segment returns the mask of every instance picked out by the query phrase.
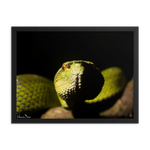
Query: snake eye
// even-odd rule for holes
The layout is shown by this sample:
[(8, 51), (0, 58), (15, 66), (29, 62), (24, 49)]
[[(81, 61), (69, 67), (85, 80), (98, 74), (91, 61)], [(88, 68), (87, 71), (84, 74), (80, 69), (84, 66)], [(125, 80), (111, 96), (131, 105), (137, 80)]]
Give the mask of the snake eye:
[(63, 63), (62, 68), (62, 70), (65, 71), (66, 67)]

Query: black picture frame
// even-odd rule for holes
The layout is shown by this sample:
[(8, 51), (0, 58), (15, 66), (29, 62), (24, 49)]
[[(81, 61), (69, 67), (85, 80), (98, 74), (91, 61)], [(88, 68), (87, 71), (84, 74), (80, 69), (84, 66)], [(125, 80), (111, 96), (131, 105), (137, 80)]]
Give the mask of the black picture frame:
[[(10, 47), (10, 87), (9, 114), (9, 124), (12, 125), (65, 125), (135, 125), (140, 126), (141, 124), (141, 24), (49, 24), (51, 25), (45, 24), (11, 24), (9, 25)], [(17, 32), (21, 32), (19, 31), (28, 32), (28, 31), (37, 32), (57, 31), (64, 32), (74, 32), (83, 31), (81, 32), (92, 31), (97, 32), (101, 31), (105, 31), (110, 32), (115, 31), (119, 32), (122, 31), (126, 32), (130, 31), (133, 32), (134, 37), (133, 38), (134, 57), (133, 62), (134, 85), (134, 117), (132, 118), (113, 118), (85, 119), (37, 119), (33, 118), (27, 119), (20, 119), (16, 118), (16, 72), (17, 72), (16, 68), (17, 62), (16, 63), (17, 58), (16, 54), (17, 44)]]

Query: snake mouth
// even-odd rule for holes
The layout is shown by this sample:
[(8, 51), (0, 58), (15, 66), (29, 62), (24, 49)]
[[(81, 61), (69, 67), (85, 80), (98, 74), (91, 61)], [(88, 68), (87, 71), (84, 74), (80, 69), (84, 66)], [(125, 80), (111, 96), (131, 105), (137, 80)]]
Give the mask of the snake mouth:
[[(64, 63), (64, 64), (63, 68), (60, 68), (56, 74), (54, 79), (54, 83), (56, 91), (59, 97), (63, 100), (65, 100), (68, 105), (70, 109), (75, 109), (78, 105), (83, 104), (85, 100), (89, 100), (95, 98), (100, 92), (104, 83), (104, 79), (101, 73), (98, 68), (96, 68), (94, 64), (91, 62), (85, 61), (81, 60), (83, 61), (75, 61)], [(64, 70), (64, 66), (66, 67)], [(69, 69), (68, 67), (69, 65)]]

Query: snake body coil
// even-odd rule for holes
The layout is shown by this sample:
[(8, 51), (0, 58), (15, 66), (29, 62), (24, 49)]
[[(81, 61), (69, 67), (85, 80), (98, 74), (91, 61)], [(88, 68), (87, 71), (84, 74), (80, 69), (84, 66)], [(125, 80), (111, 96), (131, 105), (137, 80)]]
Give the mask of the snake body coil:
[(17, 114), (29, 113), (29, 114), (39, 110), (52, 107), (59, 106), (60, 104), (58, 100), (56, 92), (54, 88), (54, 85), (52, 81), (45, 78), (41, 76), (32, 74), (24, 74), (22, 75), (18, 75), (16, 81), (17, 85), (16, 88), (16, 110)]
[(54, 83), (47, 79), (38, 75), (24, 74), (26, 75), (18, 75), (16, 79), (17, 86), (16, 93), (16, 110), (17, 114), (22, 113), (29, 112), (33, 112), (41, 109), (53, 107), (62, 105), (64, 107), (69, 107), (71, 110), (79, 106), (83, 103), (89, 103), (87, 104), (96, 103), (109, 98), (115, 95), (123, 90), (125, 86), (127, 81), (125, 76), (123, 72), (120, 68), (116, 67), (112, 67), (104, 70), (100, 72), (98, 68), (97, 69), (93, 63), (89, 61), (77, 60), (75, 61), (70, 61), (63, 64), (56, 74), (54, 78)]

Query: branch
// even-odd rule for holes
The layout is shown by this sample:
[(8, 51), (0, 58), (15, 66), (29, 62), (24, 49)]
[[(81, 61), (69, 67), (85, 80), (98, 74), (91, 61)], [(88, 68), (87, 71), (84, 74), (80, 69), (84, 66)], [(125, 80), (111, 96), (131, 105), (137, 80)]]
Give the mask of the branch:
[(129, 81), (125, 89), (121, 98), (117, 100), (117, 101), (112, 107), (107, 110), (104, 111), (100, 113), (99, 114), (100, 117), (112, 117), (110, 118), (114, 117), (112, 118), (123, 117), (132, 117), (133, 115), (132, 116), (133, 108), (133, 79), (132, 77), (131, 81)]
[[(133, 78), (129, 81), (125, 89), (121, 98), (117, 100), (117, 102), (110, 108), (100, 113), (99, 114), (100, 117), (110, 118), (127, 117), (132, 117), (133, 107)], [(74, 118), (72, 113), (73, 112), (62, 107), (55, 107), (50, 109), (47, 112), (40, 117), (43, 119), (50, 119), (54, 118), (57, 119), (61, 118), (63, 119), (68, 118), (72, 119)]]

